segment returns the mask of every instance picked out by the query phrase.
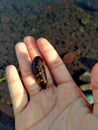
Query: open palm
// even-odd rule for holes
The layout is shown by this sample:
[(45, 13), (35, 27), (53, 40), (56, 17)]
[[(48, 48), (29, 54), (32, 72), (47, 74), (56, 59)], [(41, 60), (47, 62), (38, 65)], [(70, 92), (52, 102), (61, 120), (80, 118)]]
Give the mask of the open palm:
[[(19, 42), (16, 46), (16, 52), (21, 72), (22, 76), (22, 83), (17, 72), (16, 68), (12, 65), (8, 66), (6, 70), (8, 84), (12, 100), (15, 116), (15, 122), (16, 130), (98, 130), (98, 98), (97, 100), (98, 94), (98, 83), (97, 79), (98, 75), (98, 64), (96, 64), (92, 71), (91, 81), (93, 92), (94, 100), (94, 104), (93, 108), (91, 107), (77, 86), (73, 80), (63, 62), (55, 50), (47, 40), (43, 38), (38, 39), (36, 42), (34, 38), (33, 38), (29, 36), (24, 39), (24, 42)], [(42, 56), (45, 62), (45, 68), (47, 76), (48, 84), (46, 89), (40, 89), (40, 87), (37, 83), (34, 77), (31, 66), (31, 63), (35, 56)]]

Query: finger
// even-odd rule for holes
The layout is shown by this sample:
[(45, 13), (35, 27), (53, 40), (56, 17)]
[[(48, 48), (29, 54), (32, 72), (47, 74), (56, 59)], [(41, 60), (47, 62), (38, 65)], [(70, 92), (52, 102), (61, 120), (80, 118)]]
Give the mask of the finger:
[(91, 72), (91, 83), (93, 95), (94, 101), (93, 113), (96, 115), (98, 115), (98, 62), (93, 68)]
[(36, 82), (32, 72), (31, 65), (31, 60), (27, 49), (24, 43), (20, 42), (21, 43), (17, 43), (16, 48), (16, 53), (20, 68), (22, 76), (22, 79), (24, 83), (25, 87), (29, 94), (30, 95), (32, 95), (40, 91), (40, 89), (37, 83)]
[(35, 56), (41, 56), (40, 52), (39, 51), (37, 46), (36, 45), (36, 41), (33, 37), (29, 36), (28, 36), (24, 38), (24, 42), (27, 48), (29, 55), (31, 59), (32, 60), (33, 60)]
[(28, 103), (27, 94), (25, 90), (19, 77), (18, 73), (16, 69), (13, 65), (11, 65), (7, 67), (6, 70), (7, 79), (10, 92), (11, 97), (14, 110), (15, 116), (17, 114), (24, 109), (27, 103)]
[[(40, 52), (36, 44), (36, 42), (34, 38), (30, 36), (28, 36), (24, 38), (24, 41), (28, 50), (30, 56), (32, 61), (33, 61), (34, 57), (37, 56), (41, 56), (42, 57)], [(47, 87), (50, 87), (53, 83), (53, 81), (51, 75), (47, 66), (45, 64), (45, 68), (47, 77), (48, 83)]]
[(42, 38), (41, 38), (37, 40), (37, 44), (39, 49), (41, 53), (45, 59), (51, 72), (56, 83), (59, 84), (66, 82), (72, 81), (72, 79), (68, 71), (63, 62), (56, 51), (52, 46), (46, 39)]

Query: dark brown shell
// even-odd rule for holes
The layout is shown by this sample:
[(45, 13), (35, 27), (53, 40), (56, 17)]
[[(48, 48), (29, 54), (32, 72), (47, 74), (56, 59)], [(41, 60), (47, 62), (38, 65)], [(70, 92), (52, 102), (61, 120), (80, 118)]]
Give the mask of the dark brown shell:
[(42, 58), (40, 56), (36, 56), (33, 61), (32, 63), (32, 67), (34, 75), (38, 83), (41, 87), (42, 89), (46, 89), (47, 83), (47, 79), (44, 65)]

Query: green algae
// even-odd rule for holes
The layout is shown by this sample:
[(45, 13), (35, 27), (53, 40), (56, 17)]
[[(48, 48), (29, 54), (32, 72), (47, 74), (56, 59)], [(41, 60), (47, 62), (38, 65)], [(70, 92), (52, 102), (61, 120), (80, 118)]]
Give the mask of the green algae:
[(90, 21), (88, 18), (85, 17), (81, 19), (81, 23), (84, 25), (89, 25)]

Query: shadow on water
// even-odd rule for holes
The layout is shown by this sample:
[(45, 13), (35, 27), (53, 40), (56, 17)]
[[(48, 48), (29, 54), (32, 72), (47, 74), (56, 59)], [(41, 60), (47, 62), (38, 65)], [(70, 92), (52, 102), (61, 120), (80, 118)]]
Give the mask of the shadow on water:
[(78, 6), (79, 6), (85, 10), (88, 11), (98, 11), (98, 0), (76, 0), (77, 7)]
[(94, 65), (98, 62), (98, 60), (90, 58), (83, 57), (85, 58), (81, 57), (79, 58), (81, 59), (79, 59), (81, 63), (82, 63), (91, 70)]

